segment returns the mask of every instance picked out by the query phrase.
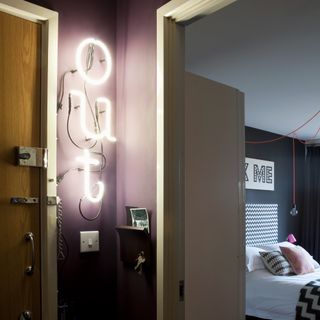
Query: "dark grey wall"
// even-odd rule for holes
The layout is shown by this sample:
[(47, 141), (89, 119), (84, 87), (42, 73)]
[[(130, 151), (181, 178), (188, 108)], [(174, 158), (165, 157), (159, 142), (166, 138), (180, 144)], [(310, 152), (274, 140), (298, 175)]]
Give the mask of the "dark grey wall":
[[(300, 223), (303, 213), (304, 179), (304, 162), (305, 150), (304, 145), (296, 141), (296, 202), (299, 213), (297, 216), (291, 216), (289, 212), (292, 206), (292, 138), (286, 138), (279, 141), (267, 144), (246, 144), (246, 157), (255, 158), (265, 160), (274, 161), (275, 169), (275, 191), (251, 190), (246, 189), (246, 203), (278, 203), (279, 213), (279, 241), (284, 241), (289, 233), (294, 233), (299, 242), (300, 236)], [(280, 136), (266, 131), (255, 129), (247, 126), (245, 132), (247, 141), (259, 141), (273, 139)]]

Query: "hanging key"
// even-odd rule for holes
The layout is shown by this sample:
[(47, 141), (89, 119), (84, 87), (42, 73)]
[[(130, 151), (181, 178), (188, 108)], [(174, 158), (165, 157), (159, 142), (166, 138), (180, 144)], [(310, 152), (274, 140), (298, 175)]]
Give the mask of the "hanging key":
[(27, 310), (21, 313), (23, 314), (20, 315), (20, 319), (18, 320), (32, 320), (32, 313), (29, 311)]
[(146, 259), (144, 255), (144, 253), (142, 250), (138, 255), (136, 260), (137, 262), (135, 268), (134, 266), (134, 270), (136, 270), (141, 276), (143, 269), (143, 265), (146, 261)]

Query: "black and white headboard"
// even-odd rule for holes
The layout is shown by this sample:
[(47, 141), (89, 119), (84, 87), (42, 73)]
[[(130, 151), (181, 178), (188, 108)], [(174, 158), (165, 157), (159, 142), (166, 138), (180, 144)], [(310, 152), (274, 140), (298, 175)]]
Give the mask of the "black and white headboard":
[(245, 220), (246, 222), (246, 246), (254, 246), (266, 244), (277, 243), (278, 241), (278, 204), (254, 204), (250, 203), (245, 206), (246, 216)]

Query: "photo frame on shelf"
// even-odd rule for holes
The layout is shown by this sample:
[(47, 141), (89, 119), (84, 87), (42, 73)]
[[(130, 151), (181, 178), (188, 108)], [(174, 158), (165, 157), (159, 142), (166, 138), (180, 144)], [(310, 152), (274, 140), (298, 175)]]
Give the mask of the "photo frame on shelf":
[(132, 226), (135, 227), (141, 228), (145, 230), (149, 233), (150, 233), (149, 217), (148, 212), (146, 208), (136, 208), (132, 207), (128, 210), (130, 210), (131, 216)]

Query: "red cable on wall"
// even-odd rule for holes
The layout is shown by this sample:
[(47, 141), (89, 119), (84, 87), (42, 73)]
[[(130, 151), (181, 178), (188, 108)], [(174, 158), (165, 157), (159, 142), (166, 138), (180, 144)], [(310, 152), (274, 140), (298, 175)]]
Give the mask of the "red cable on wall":
[(296, 173), (295, 166), (296, 168), (295, 163), (295, 139), (292, 139), (292, 159), (293, 175), (293, 205), (297, 204), (296, 203), (295, 191), (296, 185)]
[[(283, 139), (288, 137), (291, 138), (291, 135), (295, 135), (295, 133), (304, 127), (316, 117), (320, 114), (320, 110), (314, 114), (314, 115), (301, 125), (297, 128), (289, 133), (273, 139), (268, 140), (256, 141), (245, 141), (246, 144), (265, 144), (275, 142)], [(314, 139), (318, 134), (320, 130), (320, 126), (316, 133), (311, 139)]]

